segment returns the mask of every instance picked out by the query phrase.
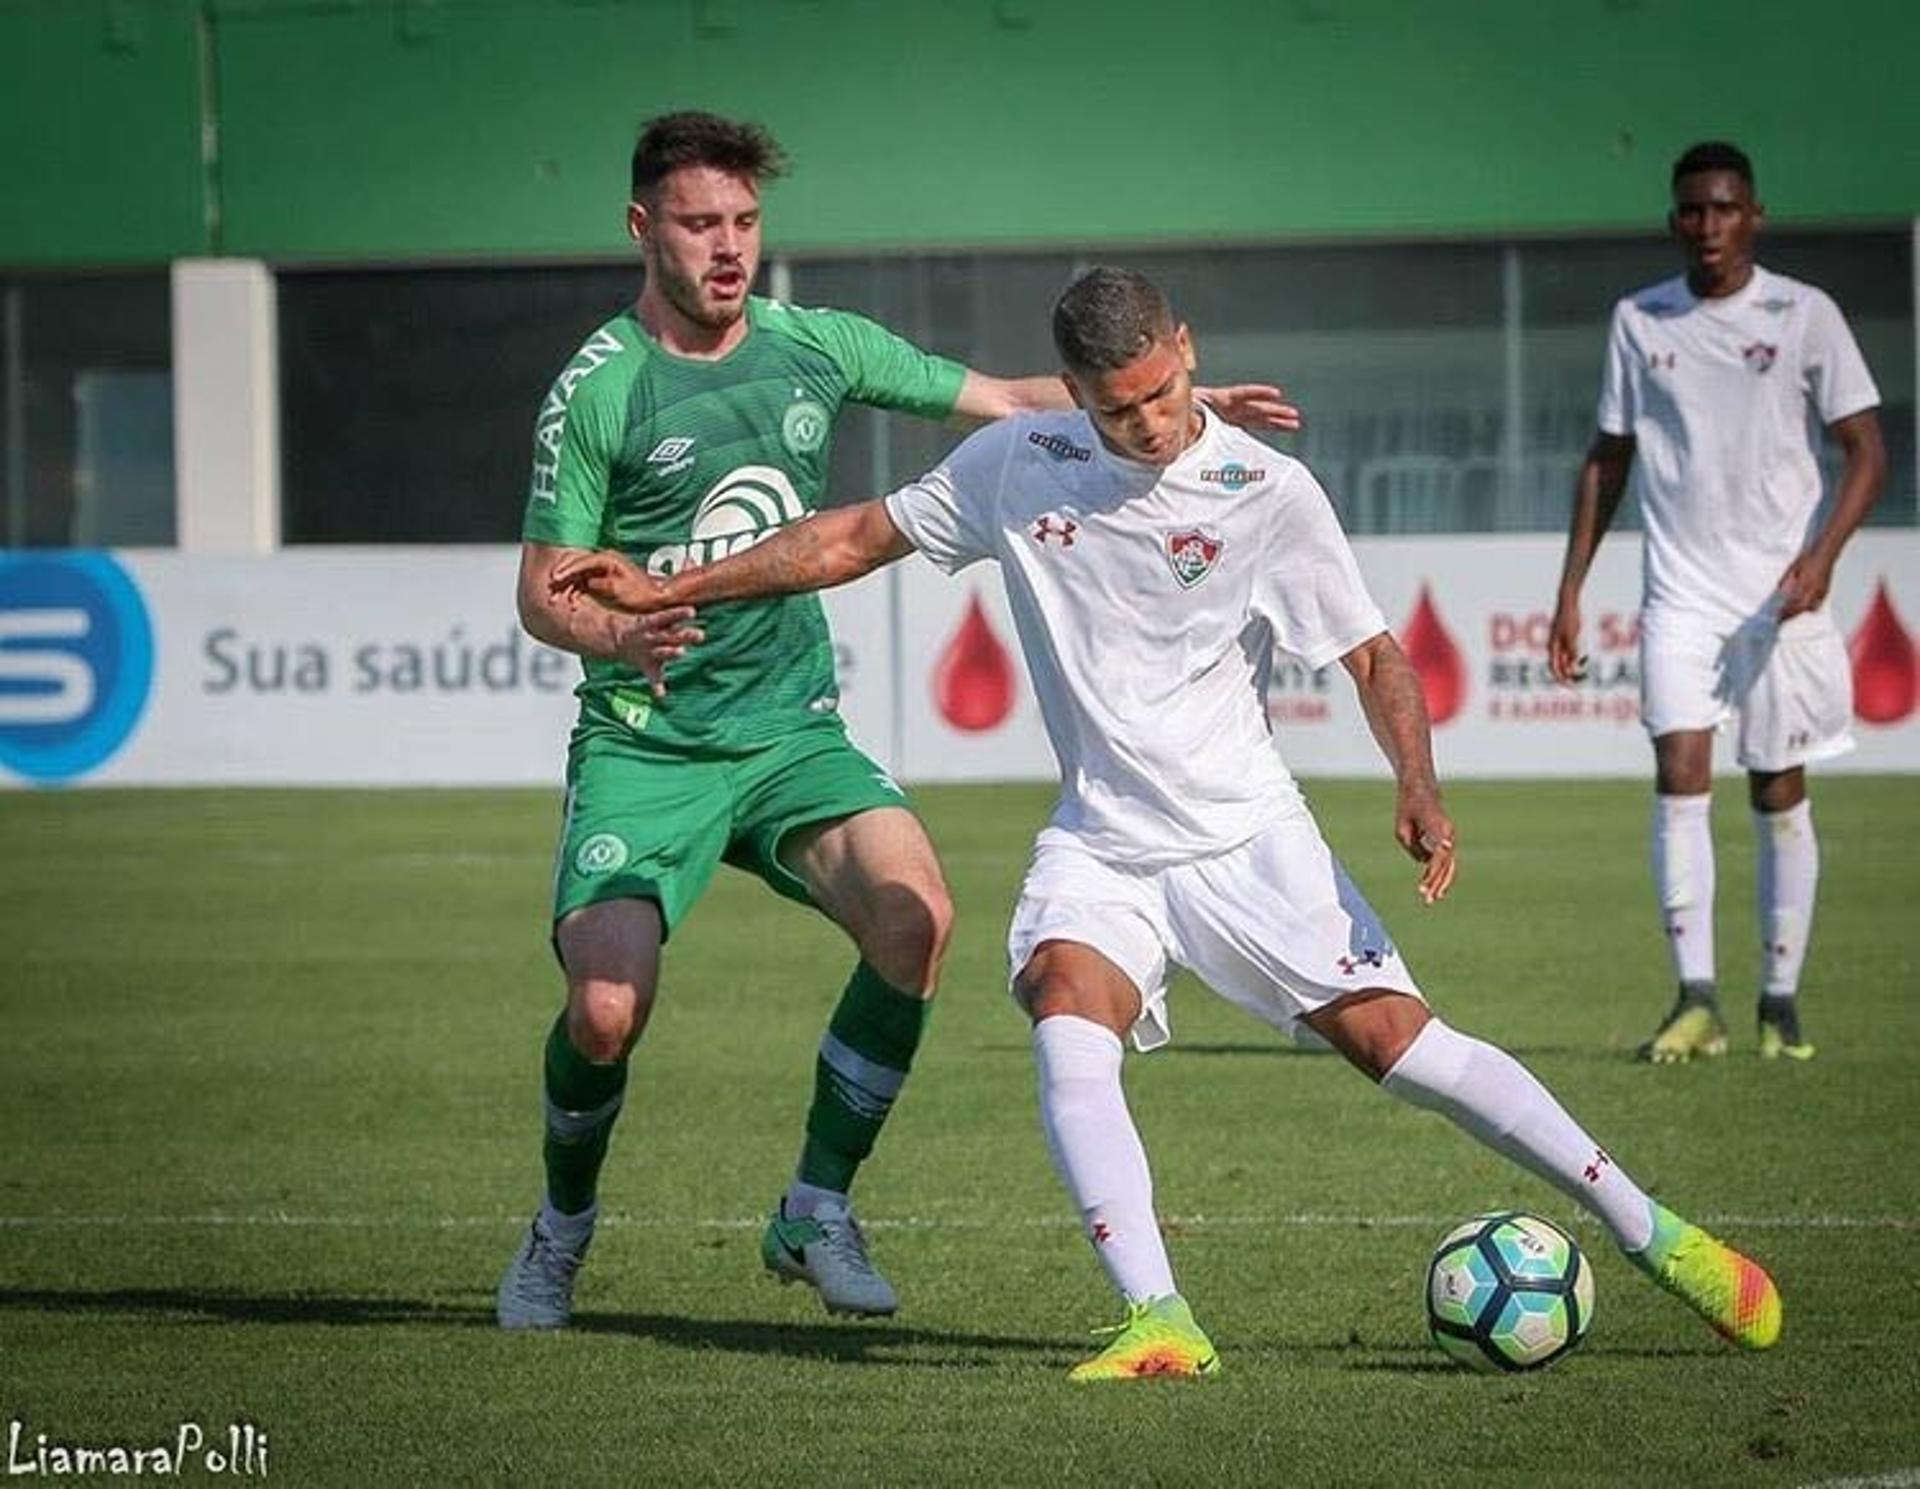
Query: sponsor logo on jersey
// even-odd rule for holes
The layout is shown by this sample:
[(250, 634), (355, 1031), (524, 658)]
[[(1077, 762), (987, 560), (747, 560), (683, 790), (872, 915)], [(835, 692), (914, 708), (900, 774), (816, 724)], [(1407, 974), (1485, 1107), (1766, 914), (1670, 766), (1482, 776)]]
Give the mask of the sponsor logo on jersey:
[(1056, 521), (1056, 514), (1048, 513), (1041, 516), (1034, 524), (1031, 530), (1031, 536), (1043, 549), (1050, 539), (1058, 541), (1063, 548), (1073, 546), (1079, 525), (1069, 517), (1060, 517)]
[(81, 552), (0, 557), (0, 765), (36, 781), (60, 781), (83, 775), (109, 758), (131, 736), (147, 703), (154, 674), (153, 633), (146, 605), (132, 578), (107, 554)]
[(1092, 452), (1090, 448), (1079, 445), (1059, 434), (1034, 431), (1028, 434), (1028, 441), (1057, 460), (1066, 461), (1087, 462), (1091, 460)]
[(1778, 350), (1777, 345), (1755, 342), (1742, 349), (1742, 357), (1747, 366), (1757, 374), (1763, 374), (1769, 371), (1777, 358)]
[(658, 546), (647, 555), (647, 572), (664, 577), (690, 567), (700, 566), (748, 549), (785, 525), (806, 515), (807, 510), (786, 473), (775, 467), (754, 465), (738, 467), (720, 479), (698, 502), (687, 542)]
[(781, 426), (781, 437), (788, 450), (797, 455), (806, 455), (817, 451), (825, 444), (830, 428), (830, 418), (825, 406), (810, 398), (797, 396), (784, 413)]
[(551, 503), (556, 500), (560, 457), (571, 400), (580, 384), (595, 371), (623, 350), (622, 343), (610, 332), (602, 328), (587, 340), (553, 384), (537, 416), (535, 436), (535, 453), (530, 493), (534, 500)]
[(650, 720), (653, 709), (650, 697), (624, 692), (615, 692), (610, 699), (611, 710), (620, 723), (634, 732), (642, 732)]
[(1176, 579), (1183, 589), (1191, 589), (1203, 581), (1216, 568), (1224, 544), (1217, 535), (1205, 529), (1196, 528), (1166, 534), (1164, 551)]
[(591, 836), (580, 844), (574, 856), (575, 869), (583, 875), (598, 876), (616, 872), (628, 862), (631, 853), (623, 839), (611, 832), (601, 832)]
[(1249, 485), (1265, 479), (1267, 473), (1264, 468), (1249, 468), (1238, 462), (1229, 462), (1221, 467), (1212, 469), (1203, 469), (1200, 474), (1202, 481), (1220, 485), (1231, 492), (1237, 492)]

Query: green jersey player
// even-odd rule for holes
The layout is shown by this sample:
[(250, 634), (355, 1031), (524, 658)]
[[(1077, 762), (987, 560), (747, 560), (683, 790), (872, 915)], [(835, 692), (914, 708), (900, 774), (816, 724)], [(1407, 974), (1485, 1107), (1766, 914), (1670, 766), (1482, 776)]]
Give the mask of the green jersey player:
[[(568, 555), (615, 547), (662, 576), (737, 552), (814, 510), (822, 493), (833, 421), (847, 402), (973, 421), (1067, 404), (1057, 378), (996, 379), (926, 353), (857, 315), (790, 308), (751, 296), (761, 247), (760, 188), (784, 163), (765, 130), (696, 112), (650, 120), (634, 151), (628, 225), (647, 270), (638, 302), (591, 334), (556, 380), (538, 416), (519, 585), (520, 617), (533, 636), (584, 659), (556, 878), (553, 940), (566, 975), (567, 1005), (545, 1041), (546, 1195), (498, 1289), (497, 1316), (505, 1328), (558, 1328), (570, 1318), (574, 1278), (594, 1231), (598, 1175), (625, 1090), (628, 1059), (654, 1004), (664, 944), (723, 861), (833, 918), (852, 938), (859, 958), (819, 1046), (815, 1088), (797, 1170), (763, 1237), (763, 1262), (779, 1277), (813, 1284), (832, 1313), (891, 1314), (896, 1294), (870, 1264), (847, 1192), (902, 1086), (920, 1038), (952, 917), (946, 885), (926, 834), (889, 775), (850, 743), (838, 714), (831, 642), (817, 598), (794, 595), (730, 609), (696, 629), (684, 608), (642, 618), (614, 613), (549, 582)], [(1215, 395), (1233, 420), (1292, 428), (1298, 417), (1273, 388), (1243, 386)], [(665, 692), (662, 669), (700, 640)]]

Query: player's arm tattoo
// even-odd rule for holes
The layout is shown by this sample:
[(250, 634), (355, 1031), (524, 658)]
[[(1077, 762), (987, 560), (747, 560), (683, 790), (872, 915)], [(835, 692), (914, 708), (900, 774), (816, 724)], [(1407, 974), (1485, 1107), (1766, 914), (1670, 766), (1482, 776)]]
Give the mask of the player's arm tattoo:
[(1383, 631), (1341, 658), (1352, 676), (1369, 727), (1392, 768), (1403, 795), (1409, 793), (1437, 793), (1438, 787), (1433, 764), (1429, 718), (1419, 677), (1391, 634)]
[(783, 528), (758, 545), (718, 562), (682, 571), (669, 581), (664, 592), (668, 603), (694, 605), (823, 589), (847, 583), (913, 551), (880, 500), (821, 512)]

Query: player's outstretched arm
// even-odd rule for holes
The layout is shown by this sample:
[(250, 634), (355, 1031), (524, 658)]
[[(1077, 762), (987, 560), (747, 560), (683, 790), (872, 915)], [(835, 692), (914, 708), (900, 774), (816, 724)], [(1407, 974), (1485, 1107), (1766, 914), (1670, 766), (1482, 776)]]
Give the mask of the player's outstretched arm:
[(621, 615), (591, 602), (579, 592), (554, 586), (553, 573), (570, 558), (588, 556), (588, 551), (526, 542), (523, 547), (516, 595), (521, 623), (528, 633), (544, 643), (581, 656), (622, 662), (642, 672), (657, 695), (665, 693), (664, 667), (702, 639), (704, 633), (687, 624), (694, 612), (686, 606), (656, 608), (648, 615)]
[(1455, 827), (1442, 802), (1432, 758), (1430, 722), (1418, 676), (1391, 634), (1383, 631), (1341, 657), (1352, 678), (1369, 725), (1393, 770), (1397, 785), (1394, 837), (1423, 868), (1417, 891), (1430, 904), (1445, 897), (1456, 875)]
[(1578, 476), (1566, 550), (1548, 642), (1548, 658), (1551, 674), (1562, 683), (1578, 682), (1586, 673), (1586, 658), (1580, 647), (1581, 619), (1579, 597), (1586, 575), (1624, 495), (1636, 447), (1635, 438), (1603, 432), (1597, 433)]
[[(954, 421), (969, 428), (1014, 414), (1065, 411), (1075, 406), (1063, 380), (1056, 375), (1013, 379), (998, 378), (969, 369), (954, 408)], [(1226, 422), (1248, 430), (1297, 431), (1304, 423), (1299, 409), (1288, 401), (1282, 388), (1265, 384), (1241, 384), (1218, 387), (1194, 386), (1194, 395), (1209, 404)]]
[(828, 588), (847, 583), (912, 552), (912, 546), (894, 523), (883, 501), (878, 499), (852, 506), (821, 512), (781, 529), (752, 548), (715, 563), (685, 569), (665, 580), (646, 574), (623, 555), (609, 551), (573, 553), (554, 567), (549, 584), (558, 593), (580, 593), (616, 610), (644, 613)]
[(1828, 429), (1842, 449), (1844, 464), (1828, 520), (1805, 553), (1789, 566), (1779, 585), (1782, 620), (1819, 607), (1827, 598), (1835, 565), (1846, 542), (1870, 512), (1884, 487), (1888, 463), (1876, 409), (1866, 409), (1836, 421)]

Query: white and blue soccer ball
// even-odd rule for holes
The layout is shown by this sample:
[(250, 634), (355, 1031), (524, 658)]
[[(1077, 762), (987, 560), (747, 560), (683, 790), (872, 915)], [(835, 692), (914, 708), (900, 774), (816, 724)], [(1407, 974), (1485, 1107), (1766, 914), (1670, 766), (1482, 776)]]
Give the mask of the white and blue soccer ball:
[(1572, 1350), (1587, 1333), (1594, 1309), (1594, 1288), (1589, 1263), (1571, 1237), (1550, 1222), (1525, 1212), (1505, 1211), (1479, 1215), (1451, 1229), (1436, 1247), (1427, 1274), (1426, 1307), (1433, 1340), (1459, 1364), (1482, 1371), (1523, 1371), (1546, 1367)]

